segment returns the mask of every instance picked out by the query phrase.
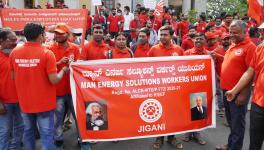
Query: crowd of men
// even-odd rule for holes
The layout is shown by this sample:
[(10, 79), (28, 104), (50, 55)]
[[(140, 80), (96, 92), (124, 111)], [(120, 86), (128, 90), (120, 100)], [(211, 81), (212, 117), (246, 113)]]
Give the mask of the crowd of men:
[[(217, 86), (218, 112), (220, 116), (225, 116), (230, 129), (230, 133), (226, 145), (215, 147), (219, 150), (242, 150), (245, 128), (245, 117), (252, 87), (254, 87), (250, 119), (250, 150), (261, 150), (264, 137), (264, 101), (262, 91), (264, 83), (263, 72), (263, 55), (262, 36), (264, 32), (258, 28), (256, 23), (247, 16), (240, 18), (237, 14), (233, 15), (222, 13), (214, 19), (202, 12), (199, 16), (196, 23), (192, 24), (188, 20), (188, 16), (184, 14), (178, 19), (177, 14), (165, 7), (161, 18), (154, 15), (154, 10), (149, 10), (137, 4), (137, 8), (132, 14), (129, 7), (125, 6), (123, 11), (120, 4), (113, 8), (107, 17), (104, 8), (98, 9), (93, 17), (88, 14), (86, 34), (87, 40), (83, 47), (78, 40), (82, 34), (74, 32), (67, 24), (62, 23), (49, 27), (47, 34), (45, 28), (39, 23), (29, 23), (25, 25), (23, 32), (15, 32), (8, 28), (1, 28), (0, 33), (0, 123), (0, 150), (15, 149), (19, 150), (22, 142), (25, 150), (35, 150), (35, 133), (39, 131), (42, 149), (49, 150), (57, 149), (61, 150), (68, 145), (63, 142), (64, 121), (67, 114), (75, 120), (69, 82), (69, 63), (80, 60), (85, 61), (104, 59), (175, 56), (198, 55), (209, 55), (214, 59), (217, 75)], [(202, 138), (200, 131), (183, 134), (182, 140), (186, 142), (194, 141), (201, 145), (205, 145), (206, 141)], [(167, 137), (167, 143), (179, 149), (184, 148), (182, 143), (172, 135)], [(153, 144), (153, 148), (160, 149), (164, 143), (164, 137), (157, 137)], [(89, 149), (89, 143), (80, 143), (81, 148), (85, 150)]]

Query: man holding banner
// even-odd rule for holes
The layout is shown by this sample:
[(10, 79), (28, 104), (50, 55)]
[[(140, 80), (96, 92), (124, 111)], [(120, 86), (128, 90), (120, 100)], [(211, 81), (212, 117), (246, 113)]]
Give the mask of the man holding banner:
[[(184, 55), (208, 55), (209, 53), (209, 51), (208, 51), (204, 48), (206, 44), (205, 37), (206, 36), (202, 33), (196, 33), (194, 39), (194, 47), (184, 52)], [(207, 110), (203, 105), (202, 107), (202, 98), (201, 96), (197, 96), (196, 99), (196, 107), (195, 107), (191, 109), (192, 115), (192, 120), (196, 120), (203, 119), (208, 115), (206, 114)], [(183, 138), (183, 141), (188, 142), (192, 139), (194, 139), (197, 143), (201, 145), (205, 145), (206, 143), (206, 141), (202, 139), (200, 132), (189, 132), (191, 133), (186, 133)]]
[[(68, 39), (70, 35), (70, 30), (69, 26), (63, 23), (61, 23), (56, 25), (54, 32), (55, 32), (55, 35), (54, 40), (57, 41), (53, 43), (47, 48), (49, 49), (53, 52), (57, 61), (57, 65), (58, 73), (64, 66), (68, 66), (71, 62), (78, 60), (80, 55), (79, 47), (73, 43), (69, 42)], [(70, 87), (69, 74), (66, 74), (62, 79), (56, 87), (56, 97), (57, 95), (56, 101), (55, 122), (55, 145), (58, 150), (64, 148), (62, 148), (64, 139), (63, 137), (63, 133), (64, 117), (67, 112), (73, 113), (72, 98), (71, 99)], [(68, 108), (68, 110), (65, 109)]]
[(45, 28), (41, 24), (37, 23), (27, 23), (24, 29), (24, 34), (28, 41), (23, 46), (17, 47), (14, 49), (10, 56), (11, 60), (11, 68), (13, 76), (14, 77), (20, 106), (22, 112), (22, 116), (24, 123), (24, 149), (29, 150), (35, 150), (35, 130), (37, 125), (40, 133), (42, 149), (49, 150), (54, 150), (54, 111), (56, 107), (56, 88), (55, 84), (59, 83), (62, 78), (69, 71), (68, 67), (63, 67), (60, 72), (57, 73), (56, 62), (55, 56), (52, 52), (41, 45), (45, 40), (44, 32)]
[[(183, 54), (183, 49), (177, 45), (172, 44), (172, 42), (171, 42), (173, 38), (174, 30), (171, 26), (164, 26), (160, 28), (160, 43), (157, 45), (153, 46), (150, 50), (148, 54), (149, 57), (170, 56), (182, 56)], [(183, 147), (182, 143), (178, 143), (174, 135), (170, 135), (169, 137), (168, 135), (168, 143), (179, 149), (182, 149)], [(160, 137), (158, 137), (153, 145), (153, 148), (158, 149), (160, 149), (163, 145), (164, 140), (164, 136)]]

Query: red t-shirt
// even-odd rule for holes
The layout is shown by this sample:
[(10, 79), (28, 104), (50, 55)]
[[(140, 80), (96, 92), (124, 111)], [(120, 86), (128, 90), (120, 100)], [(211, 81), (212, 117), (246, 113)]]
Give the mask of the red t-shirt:
[(215, 26), (215, 22), (214, 21), (210, 21), (208, 24), (208, 26)]
[(215, 45), (208, 47), (206, 44), (205, 48), (206, 50), (211, 51), (215, 50), (218, 46), (220, 44), (216, 43)]
[(91, 16), (87, 16), (87, 30), (90, 29), (91, 29), (92, 25), (92, 17)]
[(138, 44), (136, 47), (136, 49), (134, 53), (134, 57), (148, 57), (148, 55), (147, 55), (150, 49), (151, 48), (149, 44), (141, 45), (143, 44)]
[(0, 49), (0, 79), (1, 77), (0, 84), (0, 101), (6, 103), (17, 103), (18, 101), (18, 99), (15, 84), (14, 80), (11, 79), (11, 75), (10, 60), (9, 56), (5, 55)]
[(253, 43), (257, 46), (258, 45), (262, 42), (260, 38), (250, 38)]
[(115, 47), (116, 48), (112, 49), (112, 59), (121, 58), (130, 58), (134, 57), (130, 55), (132, 54), (130, 53), (128, 48), (127, 48), (123, 50), (121, 50)]
[(215, 32), (221, 32), (222, 34), (228, 32), (225, 30), (227, 29), (221, 26), (217, 27), (215, 26), (214, 28)]
[[(221, 74), (222, 62), (224, 61), (217, 59), (215, 61), (216, 72), (219, 77), (221, 76)], [(226, 51), (224, 50), (223, 46), (219, 46), (213, 51), (216, 53), (220, 55), (224, 56)]]
[(108, 45), (109, 48), (111, 48), (115, 47), (115, 41), (111, 40), (110, 40), (108, 44), (105, 40), (104, 43)]
[(153, 19), (151, 20), (152, 24), (154, 30), (158, 31), (162, 25), (162, 22), (156, 18), (157, 19)]
[[(49, 47), (47, 48), (50, 49), (54, 54), (57, 62), (60, 61), (63, 57), (67, 57), (71, 60), (69, 61), (75, 61), (79, 59), (80, 55), (80, 53), (78, 45), (74, 44), (75, 43), (68, 42), (68, 48), (65, 49), (65, 48), (59, 45), (57, 44), (59, 43), (54, 43)], [(70, 81), (69, 74), (65, 74), (60, 82), (56, 86), (56, 95), (59, 96), (63, 96), (71, 93), (70, 86)], [(63, 64), (57, 65), (58, 72), (65, 66), (69, 66), (69, 63), (65, 63)]]
[(256, 51), (255, 52), (256, 47), (254, 43), (252, 43), (250, 39), (247, 37), (244, 41), (238, 44), (233, 43), (227, 51), (226, 51), (223, 63), (222, 62), (221, 77), (220, 84), (221, 88), (227, 90), (231, 90), (237, 83), (243, 74), (248, 68), (253, 56)]
[(119, 26), (120, 16), (116, 16), (110, 15), (108, 17), (109, 26), (109, 30), (110, 34), (112, 32), (118, 32), (119, 30)]
[[(141, 21), (142, 20), (138, 21), (134, 19), (130, 22), (130, 29), (140, 29), (142, 27), (141, 22)], [(130, 34), (131, 38), (134, 39), (137, 37), (136, 32), (137, 31), (131, 31)]]
[(225, 24), (223, 26), (226, 30), (226, 32), (229, 32), (229, 26), (231, 25)]
[(170, 20), (172, 19), (171, 15), (168, 13), (164, 13), (163, 15), (163, 19)]
[(184, 20), (180, 22), (178, 26), (179, 29), (181, 33), (181, 37), (182, 37), (187, 34), (188, 34), (189, 30), (189, 26), (191, 24), (187, 21), (184, 21)]
[(180, 46), (173, 44), (168, 45), (170, 46), (166, 46), (161, 43), (158, 44), (152, 47), (149, 51), (148, 56), (151, 57), (167, 56), (182, 56), (184, 51), (183, 50)]
[(209, 50), (208, 52), (207, 50), (203, 48), (199, 48), (193, 47), (194, 48), (189, 49), (184, 52), (184, 55), (208, 55), (209, 54)]
[(139, 17), (140, 21), (142, 21), (142, 24), (146, 24), (145, 23), (148, 19), (148, 15), (144, 14), (140, 14)]
[(94, 16), (94, 18), (93, 22), (97, 24), (104, 24), (105, 22), (105, 18), (104, 17), (100, 15), (100, 17), (98, 14)]
[(250, 64), (250, 68), (251, 67), (254, 69), (255, 73), (255, 85), (254, 90), (253, 97), (252, 99), (254, 103), (263, 108), (264, 106), (264, 93), (263, 95), (264, 87), (264, 68), (263, 64), (264, 60), (264, 46), (258, 46), (253, 56), (252, 60)]
[(28, 42), (23, 45), (15, 48), (12, 52), (10, 56), (11, 62), (11, 68), (14, 72), (15, 78), (15, 83), (17, 91), (18, 98), (21, 110), (25, 113), (36, 113), (50, 111), (56, 109), (56, 86), (52, 84), (49, 80), (48, 75), (57, 73), (56, 64), (56, 59), (52, 51), (48, 50), (39, 43), (33, 42)]
[(184, 50), (186, 50), (190, 49), (194, 47), (194, 43), (192, 39), (189, 37), (185, 39), (184, 39), (181, 46)]
[(207, 23), (203, 21), (200, 21), (197, 25), (196, 31), (200, 33), (204, 33), (205, 31), (205, 29), (207, 25)]
[(110, 49), (105, 43), (99, 44), (93, 40), (89, 42), (90, 43), (85, 44), (83, 50), (82, 49), (80, 59), (85, 60), (93, 60), (102, 59), (106, 59), (106, 54), (109, 49)]

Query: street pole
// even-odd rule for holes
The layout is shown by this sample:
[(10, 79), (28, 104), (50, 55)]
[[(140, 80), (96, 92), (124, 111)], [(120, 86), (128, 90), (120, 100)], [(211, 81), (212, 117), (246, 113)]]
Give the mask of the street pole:
[(262, 0), (262, 9), (261, 20), (261, 24), (264, 20), (264, 0)]

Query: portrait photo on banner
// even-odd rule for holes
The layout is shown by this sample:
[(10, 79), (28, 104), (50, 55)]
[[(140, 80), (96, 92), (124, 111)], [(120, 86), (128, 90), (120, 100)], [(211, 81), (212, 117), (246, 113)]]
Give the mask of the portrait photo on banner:
[(205, 92), (201, 92), (197, 93), (191, 93), (190, 96), (190, 104), (191, 116), (191, 120), (193, 121), (197, 120), (201, 120), (207, 118), (207, 93)]
[(108, 130), (108, 120), (107, 109), (107, 105), (106, 101), (102, 100), (97, 100), (99, 101), (93, 101), (85, 102), (85, 106), (86, 120), (86, 129), (89, 130), (97, 131), (102, 130)]

